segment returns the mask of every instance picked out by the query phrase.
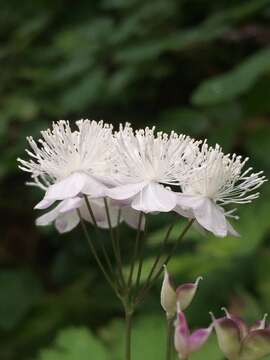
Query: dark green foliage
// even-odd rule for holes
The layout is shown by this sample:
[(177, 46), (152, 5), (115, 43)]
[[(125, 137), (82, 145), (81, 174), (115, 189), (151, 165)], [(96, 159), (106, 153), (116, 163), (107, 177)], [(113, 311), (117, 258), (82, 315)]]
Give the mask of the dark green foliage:
[[(55, 1), (10, 0), (1, 2), (0, 21), (0, 107), (0, 189), (1, 233), (0, 256), (2, 268), (0, 274), (0, 360), (48, 360), (121, 359), (122, 335), (121, 308), (98, 271), (79, 230), (64, 236), (59, 236), (54, 229), (37, 229), (33, 223), (37, 214), (32, 211), (33, 206), (41, 197), (40, 191), (24, 187), (26, 176), (17, 170), (16, 157), (24, 157), (25, 135), (37, 136), (39, 131), (55, 120), (62, 119), (76, 120), (80, 118), (103, 119), (116, 125), (120, 122), (129, 121), (135, 127), (156, 125), (160, 130), (184, 132), (199, 138), (208, 138), (211, 144), (219, 142), (225, 151), (240, 153), (251, 158), (251, 166), (270, 175), (270, 58), (269, 39), (270, 0), (231, 0), (227, 1), (165, 0), (147, 1), (143, 0)], [(179, 282), (190, 280), (201, 274), (206, 278), (188, 315), (193, 326), (206, 326), (210, 320), (207, 312), (212, 310), (220, 315), (220, 307), (226, 305), (252, 322), (269, 310), (270, 288), (270, 252), (269, 223), (270, 205), (269, 186), (265, 183), (261, 198), (252, 204), (239, 208), (240, 219), (236, 226), (243, 236), (239, 239), (219, 239), (192, 232), (169, 266)], [(134, 360), (141, 359), (141, 348), (147, 360), (162, 359), (165, 326), (159, 302), (159, 283), (137, 314), (134, 339)], [(146, 251), (147, 260), (142, 274), (150, 267), (166, 224), (166, 216), (151, 216), (152, 228)], [(200, 354), (194, 354), (193, 359), (221, 360), (214, 338)], [(122, 227), (126, 266), (135, 233)]]

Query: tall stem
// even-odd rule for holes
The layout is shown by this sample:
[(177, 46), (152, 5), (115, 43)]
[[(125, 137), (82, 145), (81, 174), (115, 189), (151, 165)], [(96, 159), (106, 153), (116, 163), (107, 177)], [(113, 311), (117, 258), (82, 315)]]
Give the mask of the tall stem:
[(161, 245), (160, 251), (159, 251), (157, 256), (151, 269), (146, 280), (146, 286), (148, 286), (151, 280), (152, 276), (156, 269), (162, 256), (163, 252), (165, 249), (169, 239), (170, 234), (175, 224), (176, 223), (172, 223), (169, 227), (168, 229), (165, 237), (162, 244)]
[(117, 246), (117, 242), (112, 225), (111, 220), (109, 208), (107, 199), (105, 198), (104, 197), (104, 202), (106, 214), (108, 222), (111, 239), (113, 251), (116, 261), (117, 268), (119, 276), (119, 279), (122, 283), (123, 287), (125, 287), (125, 281), (123, 273), (121, 258), (121, 256), (119, 252), (119, 247)]
[(143, 266), (144, 256), (143, 249), (144, 251), (144, 246), (146, 241), (147, 231), (147, 226), (146, 217), (145, 220), (145, 224), (143, 232), (143, 237), (142, 235), (141, 241), (139, 253), (139, 261), (137, 275), (135, 289), (135, 293), (139, 290), (140, 284), (141, 275)]
[(139, 245), (140, 238), (141, 232), (141, 227), (143, 216), (143, 212), (140, 212), (139, 217), (137, 233), (135, 243), (134, 252), (131, 264), (128, 281), (128, 288), (131, 288), (132, 286), (133, 275), (134, 271), (135, 263), (137, 258)]
[(183, 238), (192, 225), (195, 219), (191, 219), (181, 233), (175, 243), (172, 249), (166, 257), (159, 269), (149, 280), (145, 286), (142, 289), (135, 300), (135, 304), (137, 304), (141, 302), (144, 298), (147, 293), (161, 274), (163, 270), (163, 266), (168, 264), (167, 263), (169, 262), (175, 251), (180, 242)]
[(125, 321), (126, 325), (125, 336), (125, 360), (131, 360), (131, 338), (132, 326), (132, 322), (133, 312), (126, 309), (125, 312)]
[[(98, 227), (93, 210), (89, 200), (87, 196), (85, 194), (84, 197), (89, 214), (93, 222), (97, 236), (99, 235)], [(102, 239), (99, 243), (104, 256), (106, 262), (108, 267), (111, 274), (114, 275), (114, 272), (111, 261), (106, 250)]]
[(171, 360), (172, 347), (172, 343), (173, 325), (173, 319), (167, 318), (167, 337), (166, 354), (166, 360)]
[(77, 210), (77, 212), (80, 218), (80, 222), (85, 236), (87, 240), (92, 253), (99, 267), (107, 281), (116, 293), (117, 294), (118, 294), (117, 290), (113, 281), (107, 273), (98, 255), (96, 250), (86, 226), (84, 221), (79, 210)]

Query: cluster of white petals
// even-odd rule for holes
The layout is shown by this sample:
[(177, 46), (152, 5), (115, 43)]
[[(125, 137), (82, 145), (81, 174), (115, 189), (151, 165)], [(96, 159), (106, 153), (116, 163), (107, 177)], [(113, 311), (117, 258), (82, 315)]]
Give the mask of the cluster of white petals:
[(117, 154), (115, 166), (115, 181), (118, 185), (107, 191), (107, 195), (111, 198), (123, 203), (130, 205), (133, 209), (146, 213), (157, 212), (168, 212), (173, 210), (177, 204), (177, 198), (175, 193), (170, 189), (169, 185), (178, 185), (183, 182), (188, 171), (185, 165), (187, 153), (194, 147), (198, 147), (198, 143), (184, 135), (178, 135), (173, 132), (169, 135), (161, 132), (155, 133), (154, 129), (145, 128), (134, 132), (128, 123), (123, 129), (122, 125), (117, 133), (114, 135)]
[(235, 209), (224, 209), (227, 204), (242, 204), (250, 202), (259, 196), (259, 192), (253, 192), (267, 180), (261, 172), (253, 173), (252, 168), (244, 169), (247, 160), (235, 155), (224, 154), (218, 144), (213, 148), (208, 146), (206, 141), (202, 143), (182, 134), (155, 132), (154, 128), (147, 128), (134, 131), (130, 125), (120, 126), (118, 131), (113, 132), (113, 127), (100, 121), (81, 120), (76, 122), (76, 129), (72, 130), (68, 121), (60, 121), (53, 124), (52, 128), (41, 132), (42, 138), (36, 142), (32, 137), (27, 138), (32, 151), (26, 150), (31, 160), (18, 159), (21, 169), (31, 174), (32, 181), (27, 184), (39, 186), (45, 193), (43, 200), (35, 206), (40, 209), (50, 208), (57, 200), (57, 206), (36, 220), (38, 225), (46, 225), (53, 223), (60, 232), (66, 232), (75, 227), (80, 221), (79, 214), (87, 221), (92, 222), (86, 203), (87, 199), (91, 205), (98, 227), (109, 227), (103, 198), (108, 198), (109, 208), (112, 226), (116, 226), (119, 222), (124, 221), (134, 228), (139, 224), (140, 213), (151, 213), (175, 211), (181, 215), (196, 220), (197, 224), (218, 236), (238, 235), (226, 218), (238, 218), (234, 215)]

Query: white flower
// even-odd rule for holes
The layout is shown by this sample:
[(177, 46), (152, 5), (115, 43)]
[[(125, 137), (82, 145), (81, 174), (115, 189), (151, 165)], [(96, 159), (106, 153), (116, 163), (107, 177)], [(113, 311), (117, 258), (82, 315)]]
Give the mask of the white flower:
[(52, 128), (41, 132), (42, 138), (35, 142), (31, 136), (27, 139), (32, 150), (26, 150), (31, 159), (29, 161), (18, 159), (21, 169), (30, 173), (33, 180), (32, 184), (47, 190), (43, 200), (35, 207), (40, 209), (48, 207), (57, 200), (63, 200), (75, 197), (80, 194), (85, 194), (92, 197), (98, 197), (103, 196), (106, 186), (98, 179), (103, 179), (109, 174), (113, 151), (112, 126), (105, 124), (101, 121), (97, 123), (96, 121), (82, 120), (76, 122), (77, 127), (77, 131), (72, 131), (68, 121), (61, 120), (53, 124)]
[(205, 141), (193, 164), (193, 169), (182, 184), (182, 194), (178, 195), (177, 206), (175, 210), (182, 215), (196, 219), (201, 226), (219, 236), (223, 237), (227, 235), (237, 235), (237, 234), (225, 217), (231, 217), (238, 218), (233, 214), (236, 209), (226, 212), (223, 207), (228, 204), (242, 204), (250, 202), (258, 197), (259, 193), (251, 193), (263, 184), (266, 180), (262, 172), (252, 173), (252, 167), (242, 172), (248, 158), (244, 159), (240, 156), (224, 154), (218, 145), (214, 148), (208, 146)]
[(185, 155), (190, 144), (195, 144), (190, 138), (183, 135), (178, 135), (173, 132), (169, 135), (159, 132), (155, 135), (154, 128), (134, 131), (127, 123), (125, 127), (120, 126), (120, 130), (115, 135), (115, 142), (118, 155), (115, 165), (115, 178), (120, 184), (114, 188), (107, 190), (107, 196), (113, 199), (121, 201), (126, 204), (130, 204), (133, 209), (146, 213), (159, 211), (166, 212), (171, 211), (176, 205), (176, 198), (175, 193), (167, 186), (177, 184), (185, 176), (186, 166), (183, 166), (185, 159)]
[[(59, 233), (64, 233), (69, 232), (79, 224), (80, 218), (78, 211), (84, 220), (93, 224), (93, 220), (87, 207), (85, 199), (80, 197), (75, 197), (75, 198), (63, 200), (55, 207), (41, 216), (36, 221), (36, 225), (43, 226), (54, 224)], [(137, 229), (139, 224), (139, 212), (127, 207), (120, 208), (108, 201), (111, 226), (116, 227), (120, 223), (124, 221), (131, 227)], [(103, 199), (95, 199), (87, 198), (91, 206), (97, 226), (105, 229), (109, 228), (109, 224)], [(144, 228), (145, 224), (145, 220), (144, 217), (140, 228)], [(120, 219), (118, 219), (119, 215), (119, 209), (120, 211)]]

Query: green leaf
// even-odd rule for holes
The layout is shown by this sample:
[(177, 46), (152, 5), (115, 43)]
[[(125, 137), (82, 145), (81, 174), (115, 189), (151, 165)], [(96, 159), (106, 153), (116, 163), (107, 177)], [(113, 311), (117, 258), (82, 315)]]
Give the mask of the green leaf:
[(192, 102), (197, 105), (212, 105), (232, 100), (248, 91), (265, 72), (270, 71), (270, 48), (266, 48), (258, 52), (247, 59), (231, 71), (219, 76), (206, 80), (197, 88), (192, 96)]
[(87, 328), (82, 327), (78, 328), (72, 327), (61, 331), (56, 338), (52, 347), (41, 351), (37, 359), (40, 360), (87, 360), (91, 359), (100, 360), (109, 360), (109, 354), (105, 348), (98, 339), (93, 336)]
[(246, 4), (237, 5), (209, 16), (208, 18), (197, 26), (192, 27), (188, 29), (183, 29), (176, 31), (174, 31), (168, 35), (161, 35), (157, 37), (137, 42), (120, 50), (116, 55), (116, 60), (120, 62), (131, 63), (145, 62), (147, 60), (154, 60), (161, 54), (166, 51), (178, 50), (185, 50), (189, 48), (213, 41), (225, 33), (229, 30), (233, 29), (233, 25), (239, 21), (259, 11), (269, 4), (269, 0), (253, 0)]

